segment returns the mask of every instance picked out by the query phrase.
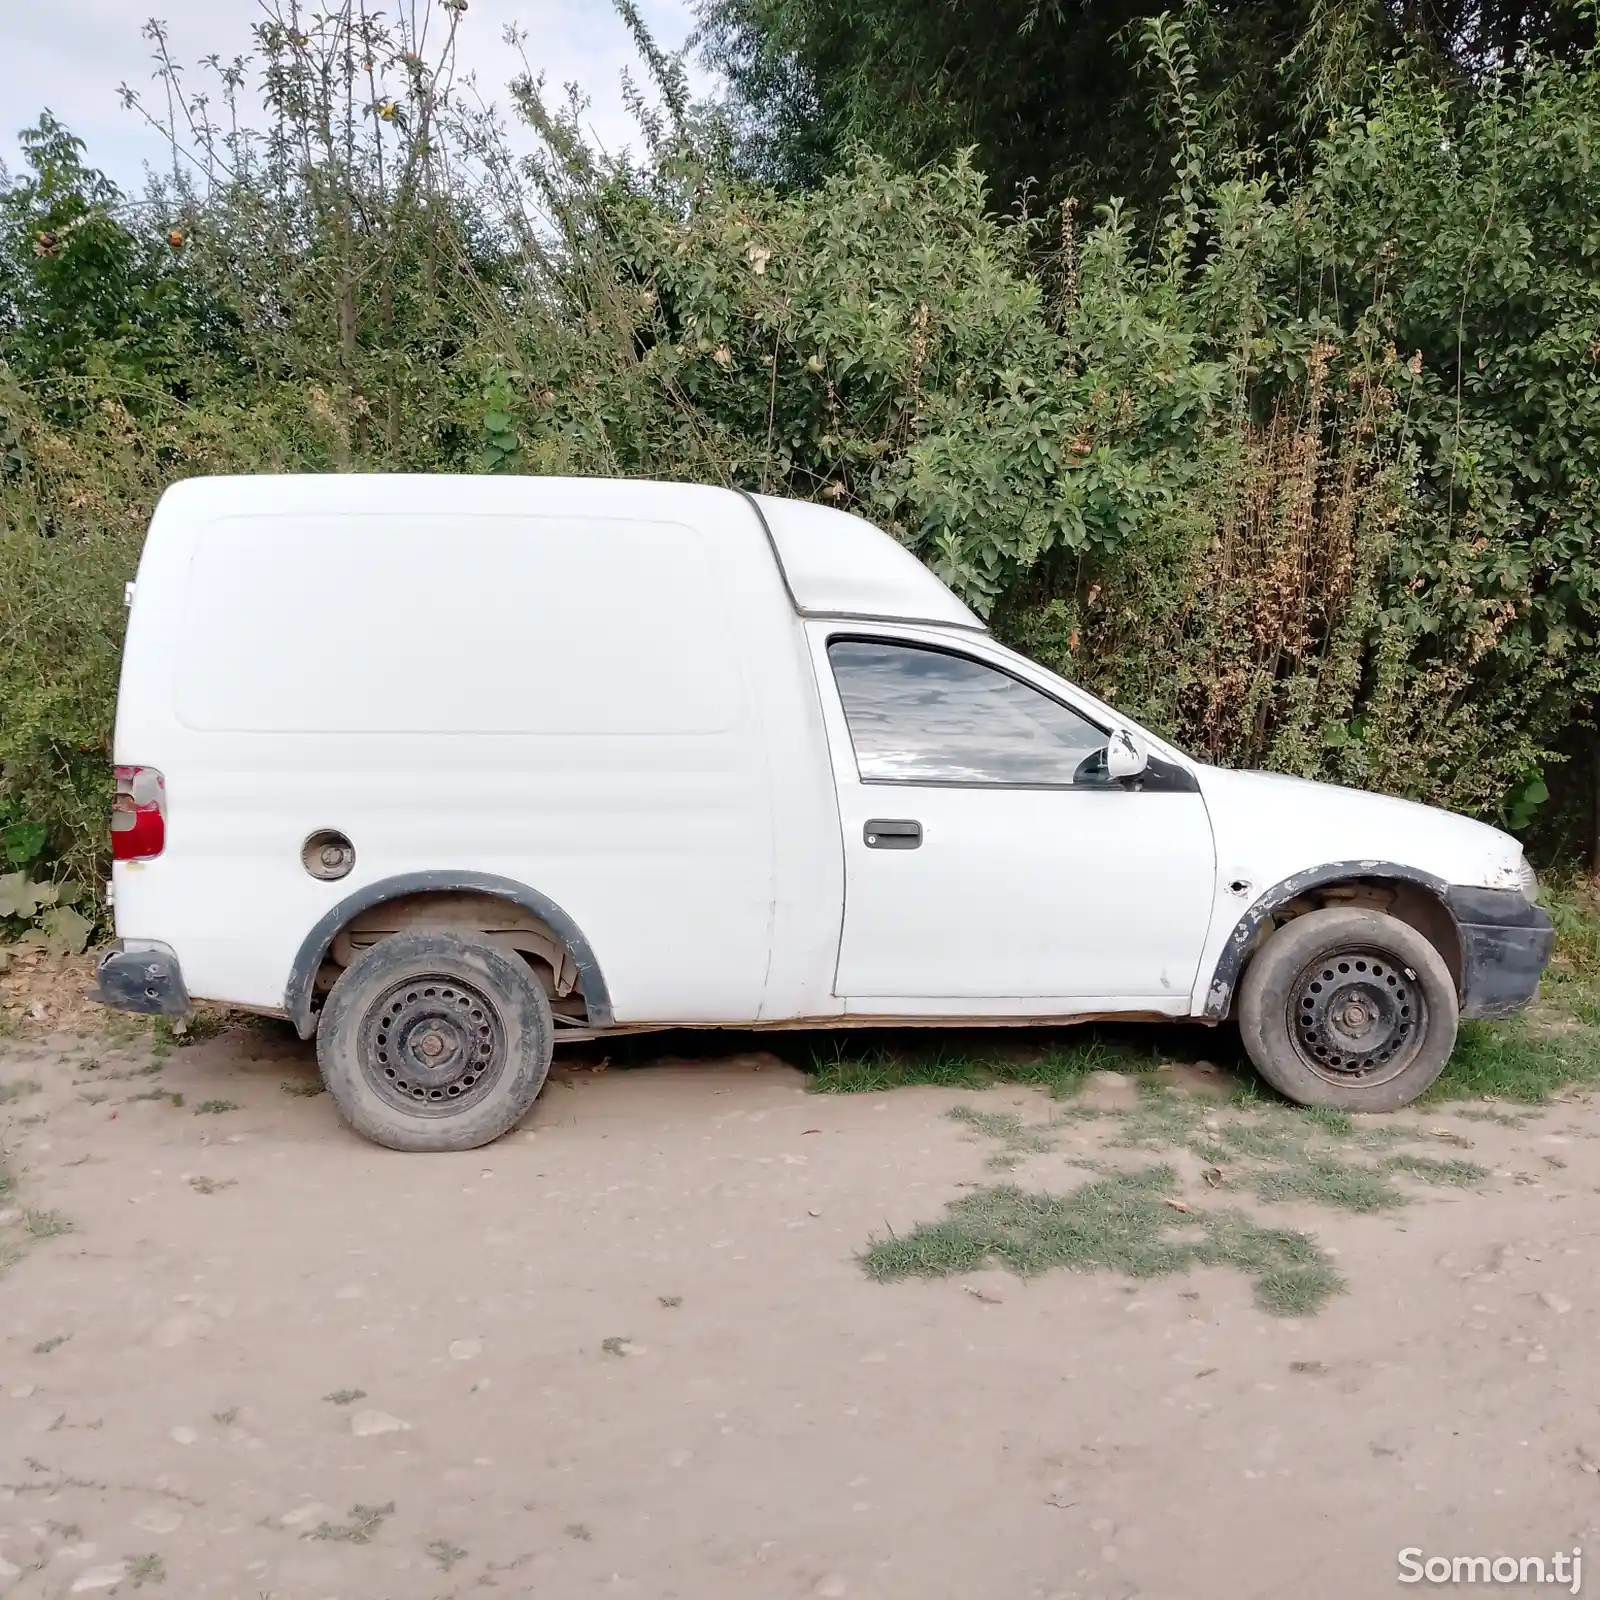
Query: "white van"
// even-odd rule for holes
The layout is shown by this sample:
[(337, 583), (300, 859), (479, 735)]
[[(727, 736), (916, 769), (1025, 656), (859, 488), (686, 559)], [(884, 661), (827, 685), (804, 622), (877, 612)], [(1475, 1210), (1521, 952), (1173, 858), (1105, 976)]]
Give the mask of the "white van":
[(862, 519), (815, 505), (687, 484), (496, 477), (287, 476), (184, 481), (161, 498), (133, 586), (115, 736), (115, 946), (101, 959), (96, 999), (131, 1011), (181, 1016), (197, 997), (288, 1018), (317, 1045), (328, 1090), (356, 1130), (396, 1149), (462, 1149), (493, 1141), (530, 1109), (558, 1041), (660, 1027), (1060, 1022), (1093, 1017), (1236, 1019), (1261, 1075), (1295, 1101), (1360, 1111), (1395, 1109), (1428, 1087), (1450, 1054), (1459, 1017), (1505, 1016), (1532, 998), (1553, 937), (1517, 841), (1479, 822), (1391, 798), (1202, 764), (1005, 646), (904, 548)]

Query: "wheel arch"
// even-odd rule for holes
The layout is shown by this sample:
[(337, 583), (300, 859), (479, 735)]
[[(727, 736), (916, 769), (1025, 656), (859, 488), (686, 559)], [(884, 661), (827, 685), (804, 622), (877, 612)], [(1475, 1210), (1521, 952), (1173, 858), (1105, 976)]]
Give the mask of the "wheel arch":
[[(1283, 909), (1304, 898), (1321, 895), (1320, 904), (1343, 899), (1360, 904), (1362, 890), (1375, 897), (1387, 893), (1390, 901), (1380, 907), (1413, 927), (1433, 944), (1449, 969), (1459, 997), (1462, 991), (1464, 954), (1458, 923), (1448, 901), (1448, 883), (1435, 875), (1404, 864), (1378, 860), (1356, 860), (1323, 864), (1286, 877), (1258, 896), (1234, 926), (1210, 976), (1201, 1016), (1221, 1021), (1230, 1015), (1244, 969), (1262, 944), (1261, 931)], [(1347, 895), (1331, 894), (1340, 890), (1353, 891)]]
[(469, 892), (495, 897), (520, 906), (546, 923), (565, 945), (578, 971), (577, 988), (583, 998), (591, 1027), (609, 1027), (615, 1019), (605, 979), (590, 943), (574, 919), (552, 899), (527, 885), (494, 874), (466, 871), (433, 870), (394, 875), (360, 887), (328, 910), (309, 931), (296, 954), (286, 987), (284, 1010), (302, 1038), (309, 1038), (314, 1030), (314, 987), (318, 970), (341, 929), (364, 912), (387, 901), (424, 893)]

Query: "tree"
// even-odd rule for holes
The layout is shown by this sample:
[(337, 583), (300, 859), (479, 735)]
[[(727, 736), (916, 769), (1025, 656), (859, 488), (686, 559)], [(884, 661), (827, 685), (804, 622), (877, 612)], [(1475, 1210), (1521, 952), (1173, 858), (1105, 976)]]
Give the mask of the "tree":
[(15, 377), (44, 387), (57, 408), (74, 406), (74, 381), (90, 374), (120, 377), (131, 390), (160, 383), (173, 373), (195, 310), (174, 263), (186, 240), (177, 226), (160, 235), (138, 233), (123, 219), (124, 199), (113, 183), (83, 161), (84, 144), (47, 111), (19, 137), (28, 173), (0, 185), (0, 348)]
[[(1167, 0), (771, 0), (699, 0), (701, 47), (708, 62), (726, 76), (748, 166), (759, 175), (810, 186), (858, 141), (908, 166), (944, 159), (971, 145), (1003, 204), (1032, 182), (1054, 195), (1069, 191), (1154, 198), (1165, 189), (1164, 145), (1138, 81), (1143, 23), (1173, 6)], [(1223, 125), (1219, 140), (1242, 150), (1303, 138), (1381, 62), (1400, 50), (1413, 55), (1441, 80), (1470, 80), (1512, 63), (1529, 43), (1573, 58), (1595, 38), (1592, 11), (1567, 0), (1222, 0), (1181, 8), (1200, 64), (1200, 97), (1208, 122)]]

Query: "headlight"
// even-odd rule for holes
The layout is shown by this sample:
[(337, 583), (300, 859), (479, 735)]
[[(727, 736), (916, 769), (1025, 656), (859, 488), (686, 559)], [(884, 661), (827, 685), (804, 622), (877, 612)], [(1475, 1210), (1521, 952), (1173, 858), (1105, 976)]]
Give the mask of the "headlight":
[(1521, 889), (1526, 899), (1531, 903), (1536, 902), (1539, 891), (1539, 883), (1536, 873), (1524, 855), (1519, 861), (1519, 877)]

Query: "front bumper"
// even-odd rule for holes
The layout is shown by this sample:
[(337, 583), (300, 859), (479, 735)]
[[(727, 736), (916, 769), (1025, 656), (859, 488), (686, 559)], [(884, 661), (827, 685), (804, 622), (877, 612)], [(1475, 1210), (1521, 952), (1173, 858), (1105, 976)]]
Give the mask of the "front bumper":
[(141, 942), (138, 948), (128, 949), (121, 940), (114, 942), (98, 959), (96, 985), (88, 997), (94, 1002), (112, 1008), (146, 1015), (185, 1016), (193, 1010), (176, 954), (167, 946), (153, 942)]
[(1536, 995), (1540, 977), (1554, 946), (1554, 928), (1547, 912), (1528, 901), (1520, 891), (1451, 886), (1446, 893), (1447, 904), (1457, 924), (1463, 952), (1460, 1016), (1471, 1020), (1506, 1017), (1526, 1007)]

